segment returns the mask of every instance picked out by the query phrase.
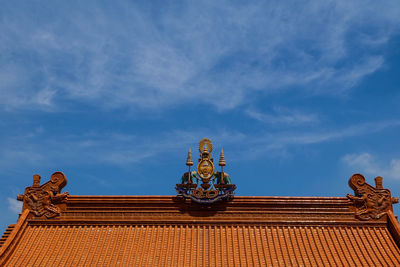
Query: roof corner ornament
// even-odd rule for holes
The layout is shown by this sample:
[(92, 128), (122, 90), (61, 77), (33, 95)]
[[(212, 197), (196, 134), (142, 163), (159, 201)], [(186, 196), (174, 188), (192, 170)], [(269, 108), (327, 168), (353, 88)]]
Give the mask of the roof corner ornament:
[(65, 210), (66, 206), (66, 202), (69, 192), (61, 193), (62, 188), (67, 184), (67, 179), (64, 173), (60, 172), (56, 172), (51, 175), (50, 180), (44, 184), (40, 185), (41, 176), (37, 174), (33, 175), (33, 182), (32, 186), (28, 186), (25, 190), (23, 195), (18, 195), (16, 200), (23, 201), (23, 211), (27, 209), (31, 212), (30, 213), (37, 217), (41, 217), (52, 218), (60, 215), (62, 210)]
[(223, 171), (223, 167), (226, 166), (225, 158), (222, 148), (219, 161), (219, 165), (221, 168), (221, 172), (215, 171), (212, 155), (213, 147), (212, 143), (209, 139), (205, 138), (199, 142), (199, 151), (200, 155), (199, 162), (197, 166), (197, 171), (191, 171), (191, 167), (193, 164), (191, 149), (189, 148), (186, 164), (190, 170), (183, 174), (181, 179), (181, 183), (176, 185), (176, 189), (179, 197), (189, 198), (194, 202), (202, 204), (207, 204), (214, 203), (223, 199), (228, 200), (233, 197), (236, 185), (232, 184), (229, 175)]
[(375, 177), (375, 187), (365, 182), (364, 176), (360, 174), (353, 174), (349, 180), (349, 185), (354, 191), (354, 196), (349, 194), (347, 196), (348, 199), (352, 201), (353, 205), (349, 208), (355, 212), (355, 217), (360, 220), (375, 220), (379, 219), (389, 211), (393, 211), (392, 204), (399, 203), (399, 198), (391, 197), (391, 193), (389, 189), (384, 189), (382, 183), (383, 177)]

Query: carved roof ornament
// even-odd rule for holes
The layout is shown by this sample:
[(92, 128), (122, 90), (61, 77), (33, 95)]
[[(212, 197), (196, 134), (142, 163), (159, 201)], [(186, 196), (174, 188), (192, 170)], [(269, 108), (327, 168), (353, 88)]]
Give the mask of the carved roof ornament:
[(51, 175), (50, 180), (44, 184), (40, 185), (41, 176), (37, 174), (33, 175), (33, 182), (32, 186), (26, 187), (25, 191), (23, 195), (18, 195), (16, 200), (23, 201), (23, 211), (27, 209), (36, 217), (51, 218), (58, 216), (66, 207), (66, 202), (69, 192), (61, 193), (62, 188), (67, 184), (67, 179), (65, 175), (61, 172), (56, 172)]
[(383, 177), (376, 177), (375, 182), (376, 186), (374, 187), (369, 184), (365, 182), (364, 176), (360, 174), (353, 174), (349, 180), (349, 185), (354, 191), (354, 196), (349, 194), (347, 196), (353, 203), (351, 210), (355, 212), (355, 217), (361, 220), (375, 220), (379, 219), (389, 211), (393, 211), (392, 204), (399, 203), (399, 198), (391, 197), (391, 193), (388, 189), (384, 189), (382, 183)]
[(181, 179), (181, 183), (176, 185), (176, 189), (179, 196), (190, 199), (196, 203), (207, 204), (213, 203), (224, 199), (229, 201), (233, 196), (236, 185), (232, 184), (229, 175), (223, 171), (223, 166), (226, 166), (225, 157), (222, 148), (219, 162), (219, 166), (221, 166), (221, 172), (215, 171), (212, 155), (213, 147), (212, 143), (209, 139), (205, 138), (199, 142), (199, 149), (200, 157), (198, 161), (197, 170), (193, 171), (190, 169), (193, 164), (191, 149), (189, 149), (186, 165), (189, 167), (189, 171), (183, 174)]

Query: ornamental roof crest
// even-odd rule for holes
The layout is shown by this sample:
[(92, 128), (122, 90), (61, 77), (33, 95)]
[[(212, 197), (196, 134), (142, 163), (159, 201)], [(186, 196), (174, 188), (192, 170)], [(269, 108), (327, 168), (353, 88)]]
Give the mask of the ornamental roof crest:
[(32, 215), (32, 216), (44, 218), (52, 218), (60, 215), (62, 211), (66, 209), (66, 203), (69, 193), (67, 192), (61, 193), (62, 188), (67, 184), (67, 179), (64, 173), (60, 172), (56, 172), (51, 175), (50, 180), (42, 185), (40, 184), (41, 176), (37, 174), (33, 175), (33, 182), (32, 186), (27, 186), (23, 195), (18, 195), (16, 199), (23, 202), (23, 211), (28, 209)]
[(232, 184), (229, 175), (223, 171), (223, 167), (226, 166), (225, 158), (222, 148), (221, 151), (220, 158), (218, 163), (221, 168), (220, 172), (215, 170), (214, 162), (212, 157), (213, 145), (210, 139), (204, 138), (199, 143), (199, 148), (200, 158), (199, 156), (197, 167), (195, 171), (191, 171), (191, 167), (193, 164), (191, 149), (189, 148), (186, 164), (188, 166), (189, 170), (182, 175), (181, 179), (181, 183), (176, 185), (176, 188), (178, 195), (184, 198), (188, 198), (197, 203), (204, 204), (208, 204), (223, 200), (230, 200), (233, 196), (236, 185)]
[(399, 202), (399, 198), (393, 197), (392, 198), (390, 190), (383, 188), (383, 178), (379, 176), (375, 178), (375, 187), (367, 183), (364, 176), (360, 174), (353, 174), (349, 180), (349, 185), (354, 191), (354, 196), (348, 193), (347, 198), (354, 204), (349, 208), (355, 213), (355, 217), (360, 220), (375, 220), (379, 219), (390, 211), (393, 212), (393, 208), (392, 205)]

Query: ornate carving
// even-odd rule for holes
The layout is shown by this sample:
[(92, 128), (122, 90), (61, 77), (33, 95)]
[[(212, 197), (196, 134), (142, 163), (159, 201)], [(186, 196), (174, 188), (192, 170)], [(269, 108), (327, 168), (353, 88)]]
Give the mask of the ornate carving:
[(205, 138), (200, 141), (199, 146), (200, 157), (197, 167), (197, 171), (190, 171), (190, 168), (193, 164), (191, 152), (189, 148), (188, 158), (186, 164), (189, 168), (189, 172), (182, 174), (181, 183), (176, 185), (176, 189), (179, 196), (192, 199), (194, 202), (206, 204), (213, 203), (223, 199), (229, 199), (233, 197), (233, 192), (237, 187), (231, 183), (229, 175), (223, 171), (222, 167), (226, 165), (225, 159), (222, 149), (219, 164), (221, 167), (221, 172), (216, 172), (211, 155), (213, 148), (212, 142), (209, 139)]
[(389, 210), (393, 211), (392, 204), (400, 202), (398, 198), (391, 197), (391, 193), (388, 189), (384, 189), (382, 185), (382, 177), (376, 177), (375, 179), (376, 187), (374, 187), (365, 182), (364, 176), (360, 174), (355, 174), (351, 176), (349, 181), (349, 185), (354, 191), (354, 196), (349, 194), (346, 196), (353, 202), (353, 206), (351, 208), (355, 213), (355, 217), (361, 220), (365, 220), (378, 219), (385, 215)]
[(52, 218), (58, 216), (65, 207), (66, 200), (69, 194), (69, 192), (61, 193), (61, 189), (66, 185), (67, 181), (66, 176), (61, 172), (56, 172), (51, 175), (50, 181), (40, 185), (41, 176), (37, 174), (33, 175), (33, 185), (25, 188), (24, 195), (18, 195), (17, 198), (19, 201), (23, 201), (23, 210), (28, 209), (33, 215), (37, 217), (41, 217)]
[(199, 143), (199, 151), (201, 155), (206, 147), (209, 152), (211, 154), (213, 150), (213, 146), (211, 140), (207, 138), (203, 138)]

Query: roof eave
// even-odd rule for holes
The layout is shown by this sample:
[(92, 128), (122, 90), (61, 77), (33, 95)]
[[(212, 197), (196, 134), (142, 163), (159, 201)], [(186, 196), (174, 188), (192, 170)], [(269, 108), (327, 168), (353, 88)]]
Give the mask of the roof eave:
[(17, 223), (12, 231), (3, 245), (0, 249), (0, 266), (4, 266), (3, 265), (7, 260), (13, 249), (16, 245), (18, 241), (26, 227), (28, 223), (28, 220), (29, 210), (25, 210), (21, 215), (18, 220)]

